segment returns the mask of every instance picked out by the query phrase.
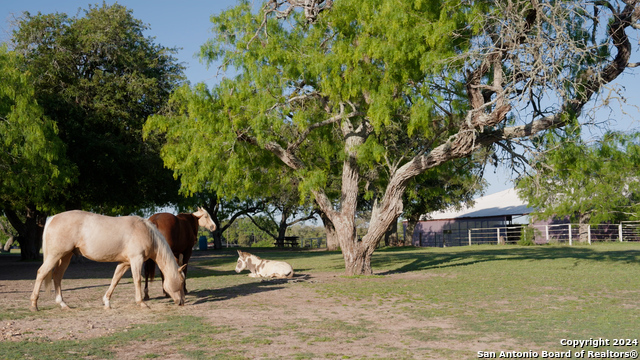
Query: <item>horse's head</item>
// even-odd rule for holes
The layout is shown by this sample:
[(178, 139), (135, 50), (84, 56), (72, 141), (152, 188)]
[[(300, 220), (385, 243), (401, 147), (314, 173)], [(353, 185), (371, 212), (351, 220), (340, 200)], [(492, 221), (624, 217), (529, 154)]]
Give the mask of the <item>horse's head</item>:
[(197, 212), (193, 213), (194, 216), (198, 218), (198, 225), (205, 228), (211, 232), (215, 231), (217, 227), (215, 223), (212, 219), (208, 212), (204, 209), (200, 207), (199, 207)]
[(247, 268), (247, 254), (249, 253), (245, 253), (239, 250), (238, 249), (238, 254), (239, 256), (235, 270), (238, 274), (239, 273), (245, 269)]
[(171, 276), (165, 276), (165, 280), (163, 282), (163, 287), (165, 292), (174, 300), (175, 304), (180, 306), (184, 305), (185, 301), (184, 284), (185, 279), (184, 270), (187, 266), (186, 264), (179, 267), (177, 277)]

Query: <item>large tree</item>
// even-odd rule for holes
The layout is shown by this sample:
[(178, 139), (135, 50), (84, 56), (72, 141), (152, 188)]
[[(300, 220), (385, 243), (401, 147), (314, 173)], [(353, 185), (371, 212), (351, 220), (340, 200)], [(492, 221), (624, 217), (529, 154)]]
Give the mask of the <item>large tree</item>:
[[(18, 233), (15, 239), (21, 244), (21, 255), (24, 260), (37, 259), (40, 247), (40, 237), (46, 217), (44, 212), (59, 209), (60, 194), (68, 188), (76, 170), (65, 158), (65, 144), (59, 139), (56, 123), (46, 116), (36, 100), (31, 74), (20, 70), (20, 56), (8, 51), (6, 45), (2, 44), (0, 48), (0, 212), (4, 214)], [(20, 209), (22, 213), (18, 214), (15, 209)]]
[[(151, 138), (146, 142), (142, 141), (141, 130), (143, 123), (148, 116), (161, 110), (174, 87), (180, 84), (183, 78), (182, 68), (173, 57), (174, 50), (155, 44), (153, 38), (143, 36), (146, 25), (133, 17), (131, 11), (118, 4), (109, 5), (91, 7), (78, 17), (69, 17), (65, 14), (22, 14), (13, 33), (12, 46), (19, 59), (14, 63), (15, 71), (29, 74), (28, 83), (33, 89), (33, 103), (40, 107), (44, 134), (56, 134), (47, 138), (50, 144), (39, 145), (32, 126), (26, 125), (20, 129), (25, 132), (29, 150), (35, 152), (41, 150), (38, 156), (65, 163), (65, 176), (58, 176), (49, 169), (13, 168), (6, 178), (22, 187), (23, 195), (19, 201), (3, 201), (2, 206), (5, 214), (17, 231), (21, 247), (28, 250), (27, 258), (37, 258), (45, 219), (48, 214), (67, 209), (83, 209), (112, 214), (130, 213), (139, 209), (180, 201), (177, 191), (179, 184), (159, 159), (159, 139)], [(28, 173), (34, 179), (17, 184), (23, 173)], [(54, 183), (63, 179), (63, 185), (37, 185), (44, 182)], [(56, 166), (56, 161), (51, 161), (50, 167)], [(45, 200), (39, 194), (46, 193)]]
[[(639, 7), (636, 1), (583, 3), (578, 1), (528, 1), (466, 2), (443, 0), (414, 1), (410, 0), (267, 1), (258, 14), (247, 0), (213, 18), (213, 38), (201, 48), (204, 61), (218, 60), (237, 69), (238, 75), (209, 91), (201, 85), (192, 89), (182, 89), (183, 111), (164, 118), (153, 118), (148, 127), (165, 131), (170, 138), (174, 126), (191, 135), (192, 146), (204, 150), (197, 159), (209, 159), (207, 168), (190, 166), (191, 156), (173, 156), (170, 165), (186, 186), (193, 186), (205, 178), (214, 177), (225, 185), (263, 175), (251, 171), (259, 159), (291, 170), (300, 181), (301, 194), (310, 193), (333, 228), (343, 253), (347, 274), (371, 274), (371, 255), (389, 227), (403, 211), (403, 195), (415, 177), (451, 161), (472, 156), (479, 151), (504, 149), (515, 154), (511, 142), (530, 138), (554, 128), (575, 124), (592, 97), (630, 66), (631, 45), (627, 32), (637, 26)], [(368, 233), (360, 240), (356, 233), (356, 215), (362, 195), (372, 201)], [(335, 173), (340, 181), (340, 197), (334, 198), (327, 193)], [(246, 177), (227, 177), (230, 168), (248, 172)], [(370, 183), (385, 182), (384, 191), (369, 190)]]
[(127, 214), (142, 208), (178, 201), (177, 192), (179, 184), (165, 168), (159, 154), (158, 139), (151, 138), (144, 142), (141, 135), (142, 125), (148, 116), (161, 111), (173, 89), (184, 80), (183, 69), (173, 56), (175, 50), (155, 43), (153, 38), (144, 35), (147, 25), (133, 17), (132, 11), (118, 4), (110, 5), (104, 4), (91, 6), (78, 16), (70, 17), (63, 13), (43, 14), (24, 13), (14, 30), (12, 40), (15, 51), (22, 56), (22, 69), (33, 74), (36, 99), (47, 117), (54, 121), (59, 131), (58, 137), (66, 144), (66, 156), (78, 170), (77, 178), (70, 189), (60, 196), (64, 208), (89, 210), (109, 214)]

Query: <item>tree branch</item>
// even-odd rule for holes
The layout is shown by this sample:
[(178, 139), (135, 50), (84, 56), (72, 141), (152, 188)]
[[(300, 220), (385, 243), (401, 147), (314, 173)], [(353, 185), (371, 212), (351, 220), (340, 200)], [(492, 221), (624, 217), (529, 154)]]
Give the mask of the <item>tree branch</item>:
[(247, 215), (254, 225), (264, 232), (266, 233), (274, 239), (277, 239), (277, 235), (275, 235), (268, 229), (257, 223), (253, 217), (249, 214), (247, 214)]
[(233, 223), (237, 218), (243, 215), (249, 215), (249, 213), (253, 213), (259, 210), (261, 210), (261, 207), (253, 207), (246, 209), (245, 209), (236, 213), (230, 218), (225, 226), (221, 227), (221, 233), (224, 233)]
[(293, 151), (297, 150), (304, 140), (305, 140), (312, 130), (332, 124), (339, 122), (346, 119), (349, 119), (356, 116), (362, 116), (363, 114), (355, 110), (348, 114), (344, 115), (344, 107), (341, 103), (340, 109), (340, 113), (328, 119), (321, 122), (312, 124), (306, 129), (302, 132), (296, 141), (292, 143), (288, 146), (287, 151)]

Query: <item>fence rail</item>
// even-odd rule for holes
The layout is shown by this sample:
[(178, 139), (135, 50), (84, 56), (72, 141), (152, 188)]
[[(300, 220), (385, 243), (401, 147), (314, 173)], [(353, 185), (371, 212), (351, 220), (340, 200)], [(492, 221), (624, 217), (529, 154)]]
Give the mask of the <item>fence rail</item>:
[(419, 245), (440, 247), (485, 244), (515, 244), (522, 240), (530, 240), (538, 244), (549, 243), (567, 243), (571, 246), (575, 243), (611, 242), (615, 241), (640, 242), (640, 222), (625, 222), (618, 224), (583, 225), (577, 224), (557, 224), (541, 225), (537, 224), (493, 227), (489, 228), (474, 228), (466, 230), (446, 230), (434, 235), (430, 241)]

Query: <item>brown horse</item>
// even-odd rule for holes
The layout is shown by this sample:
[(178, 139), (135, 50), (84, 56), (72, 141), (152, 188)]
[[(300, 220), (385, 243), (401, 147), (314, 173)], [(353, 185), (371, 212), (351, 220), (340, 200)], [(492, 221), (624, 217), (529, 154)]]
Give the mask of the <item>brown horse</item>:
[[(181, 213), (176, 216), (169, 213), (158, 213), (153, 215), (148, 219), (151, 223), (155, 224), (160, 232), (165, 238), (179, 264), (185, 266), (188, 264), (192, 251), (197, 239), (198, 227), (201, 226), (211, 231), (215, 231), (216, 226), (207, 211), (200, 207), (196, 213)], [(153, 280), (155, 273), (155, 263), (150, 259), (144, 264), (145, 276), (144, 299), (149, 300), (148, 289), (148, 284), (149, 278)], [(185, 267), (185, 275), (184, 292), (187, 293), (186, 284), (186, 275), (187, 271)], [(162, 278), (164, 283), (164, 274), (160, 268)], [(164, 296), (168, 296), (166, 292)]]
[(109, 217), (82, 211), (68, 211), (56, 215), (48, 219), (43, 232), (43, 263), (38, 270), (34, 288), (30, 299), (32, 311), (38, 311), (37, 302), (42, 282), (45, 281), (45, 288), (49, 288), (52, 278), (56, 297), (55, 301), (64, 309), (69, 309), (62, 299), (61, 288), (61, 281), (74, 253), (78, 252), (92, 260), (102, 262), (118, 262), (111, 284), (103, 298), (104, 308), (110, 308), (110, 299), (116, 285), (130, 266), (134, 282), (136, 303), (143, 307), (149, 307), (143, 302), (141, 288), (141, 274), (144, 261), (153, 258), (168, 277), (164, 287), (176, 304), (183, 305), (185, 298), (183, 290), (184, 276), (183, 271), (186, 266), (178, 267), (169, 247), (160, 233), (148, 220), (135, 216)]

